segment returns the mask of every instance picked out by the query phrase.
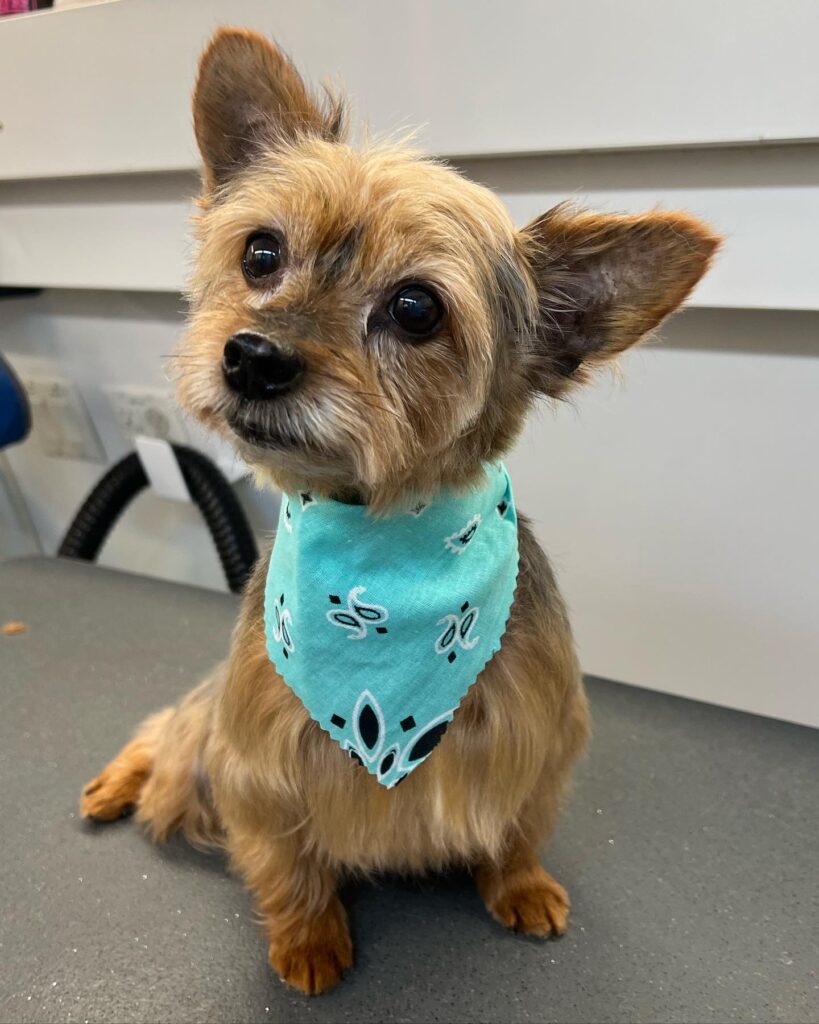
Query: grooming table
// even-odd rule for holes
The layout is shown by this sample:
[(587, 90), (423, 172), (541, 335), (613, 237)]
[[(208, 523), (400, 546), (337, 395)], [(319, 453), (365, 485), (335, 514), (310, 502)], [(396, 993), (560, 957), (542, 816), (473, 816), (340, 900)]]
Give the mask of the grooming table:
[(571, 931), (560, 941), (537, 941), (505, 933), (486, 913), (466, 875), (354, 884), (347, 889), (357, 965), (337, 990), (311, 1000), (283, 987), (267, 965), (265, 943), (242, 885), (226, 873), (223, 858), (196, 853), (178, 841), (161, 850), (145, 840), (128, 820), (100, 828), (81, 823), (76, 812), (80, 789), (122, 745), (143, 715), (179, 697), (225, 652), (237, 608), (236, 598), (71, 562), (29, 558), (0, 566), (0, 622), (23, 620), (27, 633), (0, 637), (0, 796), (2, 804), (2, 903), (0, 907), (0, 1018), (4, 1021), (216, 1022), (425, 1021), (816, 1021), (819, 1008), (817, 923), (819, 736), (810, 730), (599, 680), (589, 680), (595, 735), (545, 863), (573, 896)]

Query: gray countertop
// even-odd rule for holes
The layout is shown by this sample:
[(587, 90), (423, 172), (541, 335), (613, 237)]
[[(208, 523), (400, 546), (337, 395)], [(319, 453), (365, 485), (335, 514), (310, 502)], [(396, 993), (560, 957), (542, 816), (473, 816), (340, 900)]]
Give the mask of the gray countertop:
[(248, 897), (217, 856), (204, 856), (177, 842), (162, 850), (147, 843), (128, 820), (102, 828), (81, 824), (75, 808), (80, 787), (118, 750), (142, 715), (180, 696), (225, 651), (237, 604), (231, 597), (65, 562), (33, 558), (0, 566), (0, 621), (23, 620), (29, 631), (0, 639), (0, 795), (3, 831), (0, 930), (0, 1018), (4, 1021), (816, 1021), (819, 1017), (819, 941), (817, 933), (819, 738), (810, 730), (598, 680), (588, 680), (596, 732), (571, 801), (544, 862), (572, 894), (574, 912), (569, 934), (560, 941), (540, 942), (506, 933), (488, 917), (466, 875), (354, 884), (346, 891), (356, 946), (356, 968), (336, 991), (311, 1000), (285, 989), (271, 973)]

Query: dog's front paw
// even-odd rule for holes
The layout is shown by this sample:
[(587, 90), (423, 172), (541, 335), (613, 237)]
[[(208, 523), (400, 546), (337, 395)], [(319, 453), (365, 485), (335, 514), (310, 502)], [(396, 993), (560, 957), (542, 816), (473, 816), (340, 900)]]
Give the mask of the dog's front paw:
[(353, 959), (351, 939), (346, 935), (344, 942), (320, 942), (308, 945), (284, 947), (271, 945), (269, 952), (270, 964), (284, 982), (308, 995), (315, 995), (330, 989), (340, 981), (345, 970), (352, 966)]
[(486, 903), (488, 911), (504, 926), (522, 933), (542, 937), (565, 934), (568, 923), (570, 903), (566, 890), (542, 868), (519, 878), (513, 878), (499, 887), (499, 891)]
[(343, 907), (332, 904), (322, 917), (312, 922), (308, 928), (298, 928), (298, 938), (288, 936), (286, 932), (270, 935), (269, 960), (271, 965), (285, 983), (309, 995), (315, 995), (330, 989), (339, 982), (345, 970), (351, 967), (353, 962), (353, 948)]

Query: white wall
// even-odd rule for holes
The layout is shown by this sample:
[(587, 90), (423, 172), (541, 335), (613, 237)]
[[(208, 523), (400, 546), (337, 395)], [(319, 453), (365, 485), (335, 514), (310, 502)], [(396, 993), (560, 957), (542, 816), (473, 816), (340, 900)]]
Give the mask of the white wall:
[[(0, 28), (0, 107), (7, 143), (0, 146), (0, 179), (187, 169), (196, 161), (187, 98), (198, 54), (217, 24), (245, 24), (275, 37), (312, 78), (339, 78), (376, 132), (392, 132), (401, 125), (421, 125), (423, 145), (437, 153), (462, 156), (804, 140), (819, 138), (815, 43), (819, 27), (819, 5), (813, 0), (557, 0), (302, 0), (286, 3), (257, 0), (123, 0), (10, 20)], [(21, 76), (16, 60), (3, 60), (3, 54), (23, 54), (38, 73)], [(50, 131), (39, 128), (46, 115)]]
[(819, 570), (819, 477), (814, 449), (819, 432), (819, 314), (696, 311), (679, 316), (663, 330), (663, 344), (639, 349), (621, 361), (619, 375), (605, 376), (572, 406), (544, 411), (532, 421), (510, 462), (520, 506), (534, 516), (538, 537), (552, 558), (568, 601), (585, 671), (637, 684), (819, 726)]
[[(602, 209), (639, 211), (660, 205), (667, 209), (685, 208), (718, 226), (726, 241), (720, 259), (690, 299), (692, 305), (729, 308), (808, 309), (817, 307), (815, 244), (819, 212), (819, 143), (707, 149), (685, 149), (464, 160), (458, 161), (464, 172), (499, 192), (520, 224), (568, 197)], [(177, 291), (185, 286), (190, 256), (188, 220), (198, 180), (192, 172), (164, 173), (0, 182), (0, 280), (7, 285), (159, 291)]]

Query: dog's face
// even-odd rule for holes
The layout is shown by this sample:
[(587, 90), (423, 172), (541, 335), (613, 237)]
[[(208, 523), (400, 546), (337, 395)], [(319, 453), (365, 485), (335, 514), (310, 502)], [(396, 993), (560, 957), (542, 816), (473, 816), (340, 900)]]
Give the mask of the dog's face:
[(194, 102), (194, 122), (205, 165), (190, 327), (175, 362), (182, 405), (203, 422), (228, 437), (258, 474), (286, 489), (311, 488), (381, 506), (413, 499), (444, 482), (463, 483), (512, 444), (534, 395), (560, 396), (593, 366), (633, 344), (679, 304), (704, 271), (718, 241), (701, 224), (679, 213), (615, 218), (557, 208), (519, 232), (493, 194), (449, 169), (398, 146), (373, 146), (357, 152), (342, 141), (340, 108), (313, 100), (292, 65), (262, 37), (243, 31), (221, 30), (202, 58)]

